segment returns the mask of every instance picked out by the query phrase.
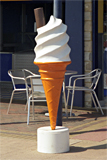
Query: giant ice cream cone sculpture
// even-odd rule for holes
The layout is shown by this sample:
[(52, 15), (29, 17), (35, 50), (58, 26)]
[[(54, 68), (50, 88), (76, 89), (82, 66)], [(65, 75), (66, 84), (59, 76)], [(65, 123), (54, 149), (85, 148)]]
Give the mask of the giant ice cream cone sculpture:
[(38, 34), (35, 39), (35, 40), (37, 43), (37, 44), (34, 50), (36, 54), (36, 57), (34, 61), (34, 64), (38, 65), (43, 85), (44, 88), (47, 101), (48, 108), (50, 120), (51, 129), (54, 130), (56, 126), (57, 113), (58, 109), (59, 102), (62, 85), (64, 78), (65, 73), (67, 65), (71, 63), (69, 56), (70, 50), (69, 46), (67, 44), (69, 37), (66, 33), (67, 26), (63, 24), (61, 19), (58, 19), (53, 16), (51, 16), (49, 22), (44, 26), (37, 29)]
[(44, 88), (47, 101), (48, 108), (50, 120), (51, 129), (54, 130), (56, 126), (57, 113), (58, 109), (59, 102), (60, 96), (62, 85), (64, 79), (64, 75), (66, 70), (66, 66), (70, 63), (68, 62), (61, 62), (43, 63), (37, 62), (34, 64), (38, 65), (40, 74), (41, 74), (41, 77), (43, 85)]

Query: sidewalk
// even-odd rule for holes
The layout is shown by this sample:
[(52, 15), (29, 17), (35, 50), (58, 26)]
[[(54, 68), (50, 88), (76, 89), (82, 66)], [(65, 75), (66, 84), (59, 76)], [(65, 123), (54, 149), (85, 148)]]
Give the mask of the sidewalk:
[(66, 159), (71, 160), (69, 159), (76, 160), (106, 160), (107, 158), (107, 118), (106, 116), (102, 116), (100, 112), (93, 111), (73, 109), (73, 114), (74, 112), (75, 116), (71, 117), (67, 120), (66, 117), (63, 117), (63, 126), (65, 126), (69, 128), (69, 138), (70, 150), (68, 153), (52, 154), (46, 154), (37, 152), (37, 128), (45, 126), (49, 126), (49, 118), (44, 115), (47, 111), (47, 106), (43, 105), (41, 105), (35, 106), (35, 120), (32, 119), (32, 113), (30, 119), (30, 123), (28, 126), (26, 122), (27, 120), (27, 111), (24, 111), (25, 105), (23, 104), (12, 104), (10, 109), (10, 113), (7, 115), (7, 111), (8, 103), (1, 103), (0, 106), (0, 155), (0, 159), (3, 160), (40, 160), (44, 159), (49, 160)]

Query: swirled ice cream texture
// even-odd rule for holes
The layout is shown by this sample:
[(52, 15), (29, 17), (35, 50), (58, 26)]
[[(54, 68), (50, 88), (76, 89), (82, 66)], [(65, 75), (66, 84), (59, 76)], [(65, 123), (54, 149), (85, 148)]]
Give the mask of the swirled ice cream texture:
[(51, 16), (49, 21), (46, 25), (42, 27), (37, 29), (38, 34), (35, 39), (35, 40), (37, 44), (34, 50), (36, 54), (36, 59), (35, 57), (34, 62), (56, 62), (67, 61), (71, 61), (69, 54), (71, 50), (67, 43), (68, 43), (69, 39), (69, 37), (66, 33), (67, 27), (65, 24), (63, 24), (61, 19), (58, 19), (53, 16)]

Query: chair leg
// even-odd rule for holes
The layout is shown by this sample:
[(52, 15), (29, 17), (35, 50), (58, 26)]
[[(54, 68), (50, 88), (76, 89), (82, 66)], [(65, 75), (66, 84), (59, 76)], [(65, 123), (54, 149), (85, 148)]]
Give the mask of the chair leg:
[(10, 101), (7, 112), (8, 115), (10, 108), (13, 98), (13, 96), (15, 91), (13, 89)]
[(27, 121), (27, 125), (29, 125), (29, 121), (30, 113), (30, 99), (29, 97), (28, 104), (28, 112)]
[(32, 101), (32, 107), (33, 117), (33, 121), (35, 118), (34, 107), (34, 101)]
[(94, 104), (97, 111), (98, 113), (98, 108), (95, 101), (92, 93), (91, 92), (91, 96)]
[(104, 115), (104, 113), (102, 109), (98, 99), (96, 94), (94, 90), (93, 92), (94, 94), (99, 107), (101, 111), (102, 115)]
[(71, 105), (70, 114), (70, 118), (72, 114), (73, 103), (74, 99), (74, 88), (72, 92), (72, 94)]
[(68, 119), (68, 114), (67, 110), (68, 106), (68, 102), (69, 98), (70, 90), (68, 90), (67, 96), (66, 107), (65, 105), (66, 111), (66, 115)]
[(26, 89), (26, 93), (27, 101), (25, 107), (25, 112), (27, 109), (28, 102), (29, 96), (28, 95), (28, 91)]
[(68, 118), (67, 108), (67, 104), (65, 92), (65, 83), (63, 81), (63, 93), (64, 99), (65, 109), (66, 117)]

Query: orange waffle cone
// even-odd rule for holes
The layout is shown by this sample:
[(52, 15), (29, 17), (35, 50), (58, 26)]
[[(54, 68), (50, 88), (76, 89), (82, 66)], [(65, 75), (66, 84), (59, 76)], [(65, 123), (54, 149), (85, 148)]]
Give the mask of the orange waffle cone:
[(44, 63), (40, 62), (34, 62), (37, 66), (38, 64), (40, 75), (41, 73), (41, 78), (43, 85), (47, 101), (48, 108), (50, 120), (51, 129), (54, 130), (56, 126), (57, 113), (58, 109), (59, 102), (60, 96), (62, 85), (63, 82), (66, 69), (66, 66), (72, 62), (48, 62)]

